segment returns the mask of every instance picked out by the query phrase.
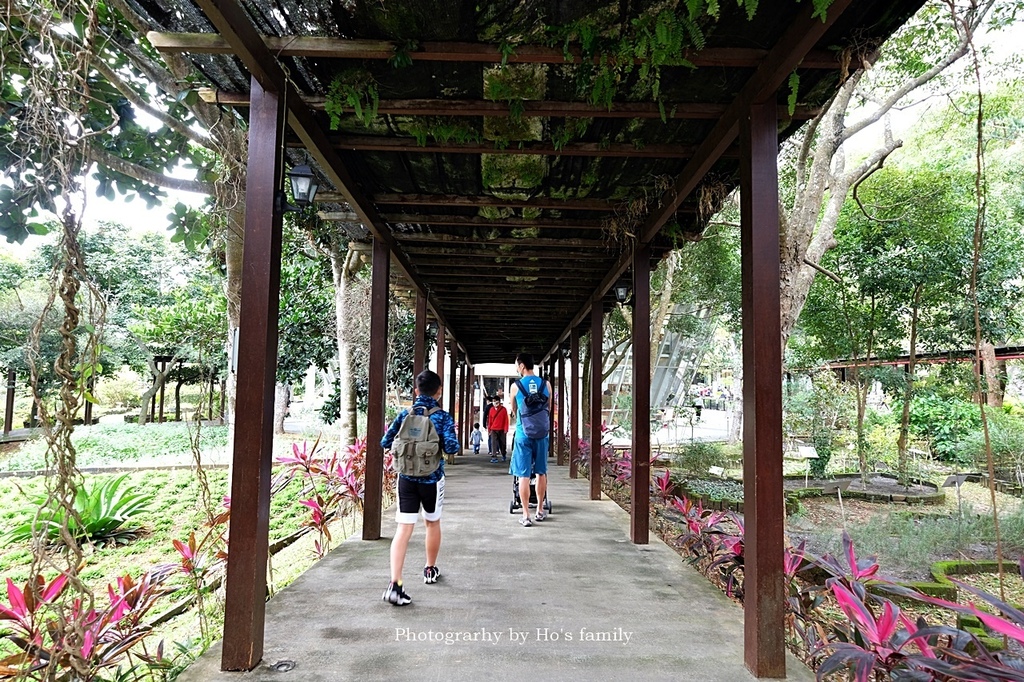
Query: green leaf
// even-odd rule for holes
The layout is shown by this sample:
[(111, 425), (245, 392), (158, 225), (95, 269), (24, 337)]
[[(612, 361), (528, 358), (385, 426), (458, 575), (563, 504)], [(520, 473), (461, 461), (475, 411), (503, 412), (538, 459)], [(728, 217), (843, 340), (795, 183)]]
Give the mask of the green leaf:
[(790, 116), (794, 115), (798, 99), (800, 79), (799, 74), (795, 71), (789, 75), (788, 83), (789, 91), (787, 99), (788, 108), (788, 112)]

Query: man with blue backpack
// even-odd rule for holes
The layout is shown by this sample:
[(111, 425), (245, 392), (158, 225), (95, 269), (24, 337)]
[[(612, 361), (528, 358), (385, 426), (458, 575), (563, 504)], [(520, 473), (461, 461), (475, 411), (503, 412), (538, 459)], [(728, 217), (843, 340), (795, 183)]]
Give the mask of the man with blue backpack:
[[(517, 371), (521, 377), (512, 384), (510, 392), (512, 420), (516, 421), (516, 430), (510, 469), (510, 473), (518, 478), (523, 515), (519, 522), (525, 527), (530, 527), (535, 522), (543, 522), (546, 517), (544, 502), (546, 498), (550, 419), (552, 404), (552, 389), (550, 383), (535, 374), (533, 356), (528, 353), (520, 353), (516, 359)], [(536, 516), (531, 520), (529, 511), (530, 485), (532, 475), (537, 475), (536, 492), (538, 502)]]

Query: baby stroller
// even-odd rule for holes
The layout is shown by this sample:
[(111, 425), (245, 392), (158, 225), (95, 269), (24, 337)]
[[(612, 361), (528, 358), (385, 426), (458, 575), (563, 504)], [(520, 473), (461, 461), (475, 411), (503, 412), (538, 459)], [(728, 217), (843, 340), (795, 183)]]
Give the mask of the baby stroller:
[[(521, 497), (519, 493), (519, 477), (513, 475), (513, 498), (510, 504), (509, 513), (513, 514), (522, 509), (522, 504)], [(537, 498), (536, 489), (537, 475), (532, 475), (530, 481), (530, 488), (529, 505), (532, 509), (537, 507)], [(544, 507), (547, 514), (552, 514), (552, 505), (550, 500), (545, 494)]]

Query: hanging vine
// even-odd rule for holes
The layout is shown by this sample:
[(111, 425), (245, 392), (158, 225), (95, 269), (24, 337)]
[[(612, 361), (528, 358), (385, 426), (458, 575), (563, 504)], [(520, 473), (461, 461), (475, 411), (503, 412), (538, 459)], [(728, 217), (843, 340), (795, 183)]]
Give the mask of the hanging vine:
[[(48, 602), (54, 626), (37, 641), (25, 643), (24, 670), (41, 679), (58, 679), (57, 671), (73, 670), (77, 678), (92, 679), (95, 663), (90, 630), (94, 599), (90, 588), (78, 577), (84, 550), (70, 526), (82, 523), (73, 503), (82, 484), (72, 437), (74, 421), (86, 400), (92, 400), (85, 387), (98, 368), (106, 305), (90, 278), (78, 240), (85, 200), (81, 179), (90, 162), (82, 155), (89, 139), (117, 125), (119, 115), (90, 94), (89, 70), (96, 53), (97, 6), (92, 4), (77, 28), (84, 49), (72, 53), (62, 48), (62, 34), (68, 17), (74, 17), (80, 6), (71, 0), (49, 0), (29, 9), (17, 3), (8, 3), (8, 27), (0, 36), (0, 68), (19, 68), (14, 87), (21, 89), (22, 109), (5, 120), (14, 174), (21, 180), (21, 189), (59, 217), (58, 251), (50, 275), (51, 290), (41, 316), (31, 330), (28, 355), (34, 399), (39, 412), (46, 445), (46, 466), (54, 474), (46, 478), (46, 503), (41, 506), (34, 525), (31, 575), (40, 577), (26, 586), (36, 604)], [(55, 307), (62, 311), (59, 352), (56, 358), (40, 357), (40, 342), (46, 317)], [(41, 393), (39, 379), (44, 365), (51, 366), (58, 380), (57, 401), (51, 405)], [(43, 596), (44, 574), (56, 571), (69, 588)], [(60, 521), (58, 545), (48, 543), (48, 527), (55, 518), (44, 510), (55, 510)], [(108, 128), (97, 131), (84, 123), (85, 117), (97, 117), (99, 108), (101, 121), (110, 118)], [(35, 41), (15, 26), (39, 25)]]

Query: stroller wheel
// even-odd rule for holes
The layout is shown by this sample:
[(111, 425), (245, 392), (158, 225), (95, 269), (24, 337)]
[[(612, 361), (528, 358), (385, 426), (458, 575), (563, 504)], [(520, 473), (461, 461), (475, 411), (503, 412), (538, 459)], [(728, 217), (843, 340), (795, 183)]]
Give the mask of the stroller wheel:
[(545, 503), (544, 507), (546, 511), (550, 514), (552, 510), (552, 505), (549, 499), (545, 499)]
[(516, 510), (515, 508), (516, 506), (514, 501), (513, 501), (511, 502), (510, 503), (509, 512), (510, 514), (514, 514)]

